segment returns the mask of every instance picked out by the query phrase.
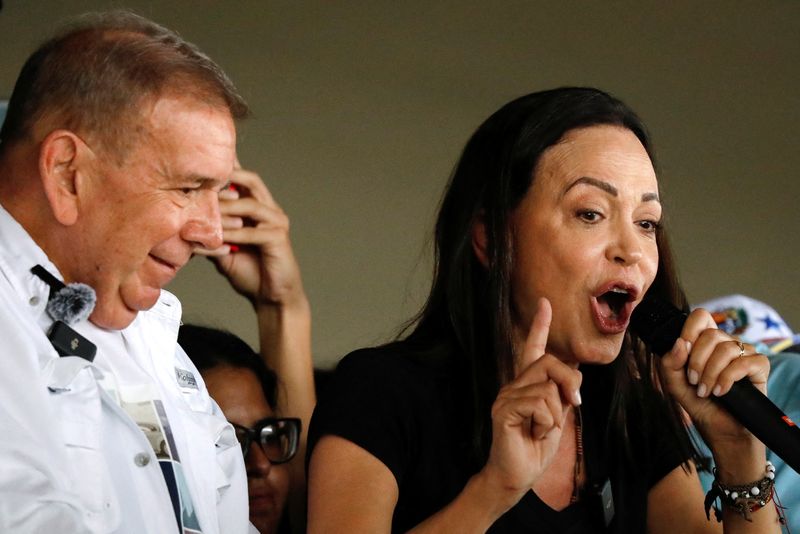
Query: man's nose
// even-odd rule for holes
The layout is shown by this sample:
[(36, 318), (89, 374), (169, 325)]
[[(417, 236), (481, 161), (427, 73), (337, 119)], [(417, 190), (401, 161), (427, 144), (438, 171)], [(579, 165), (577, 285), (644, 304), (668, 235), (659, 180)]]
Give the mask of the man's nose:
[(181, 236), (184, 240), (204, 248), (213, 250), (223, 245), (223, 234), (218, 196), (216, 192), (209, 190), (198, 194), (197, 202), (182, 229)]

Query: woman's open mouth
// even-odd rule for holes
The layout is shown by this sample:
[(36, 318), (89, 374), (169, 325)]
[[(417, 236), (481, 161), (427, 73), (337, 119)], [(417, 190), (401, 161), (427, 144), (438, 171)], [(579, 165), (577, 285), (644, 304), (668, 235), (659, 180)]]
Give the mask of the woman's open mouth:
[(634, 287), (616, 283), (609, 285), (591, 299), (592, 303), (593, 318), (597, 327), (601, 333), (610, 335), (622, 333), (627, 328), (638, 292)]

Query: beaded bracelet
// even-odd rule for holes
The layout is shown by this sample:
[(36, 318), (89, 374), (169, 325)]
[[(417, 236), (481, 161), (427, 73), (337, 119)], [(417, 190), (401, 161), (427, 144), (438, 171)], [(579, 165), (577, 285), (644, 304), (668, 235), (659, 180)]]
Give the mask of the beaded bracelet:
[[(773, 498), (774, 488), (775, 468), (771, 462), (767, 461), (764, 477), (757, 481), (743, 485), (727, 486), (718, 481), (716, 467), (713, 471), (715, 477), (710, 490), (706, 495), (705, 502), (706, 515), (710, 520), (710, 511), (718, 497), (723, 506), (727, 506), (742, 516), (748, 521), (752, 522), (751, 514), (765, 506)], [(716, 520), (721, 522), (722, 516), (719, 510), (714, 506)]]

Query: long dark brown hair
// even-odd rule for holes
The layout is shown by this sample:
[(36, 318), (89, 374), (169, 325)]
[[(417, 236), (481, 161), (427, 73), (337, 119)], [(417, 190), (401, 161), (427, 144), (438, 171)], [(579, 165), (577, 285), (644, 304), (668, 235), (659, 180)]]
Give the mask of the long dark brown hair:
[[(547, 148), (557, 143), (571, 130), (597, 125), (614, 125), (628, 129), (639, 139), (655, 166), (652, 143), (644, 125), (638, 116), (621, 101), (597, 89), (565, 87), (526, 95), (508, 103), (486, 120), (470, 138), (452, 175), (442, 201), (435, 229), (435, 267), (433, 285), (426, 304), (416, 318), (406, 342), (416, 347), (441, 345), (443, 338), (451, 346), (462, 376), (468, 381), (469, 400), (475, 461), (480, 465), (485, 461), (491, 441), (491, 408), (501, 385), (513, 378), (511, 295), (512, 247), (510, 217), (531, 186), (540, 157)], [(635, 457), (633, 446), (628, 438), (629, 412), (643, 389), (663, 391), (654, 356), (633, 333), (627, 332), (619, 357), (612, 363), (615, 384), (610, 410), (609, 438), (614, 445), (618, 463), (633, 464)], [(659, 260), (658, 271), (649, 292), (686, 310), (686, 301), (679, 284), (663, 223), (656, 231)], [(472, 226), (480, 215), (486, 226), (488, 270), (476, 259), (472, 246)], [(670, 429), (680, 443), (685, 443), (685, 434), (675, 403), (666, 398), (670, 408)], [(632, 522), (641, 526), (644, 512), (639, 511)]]

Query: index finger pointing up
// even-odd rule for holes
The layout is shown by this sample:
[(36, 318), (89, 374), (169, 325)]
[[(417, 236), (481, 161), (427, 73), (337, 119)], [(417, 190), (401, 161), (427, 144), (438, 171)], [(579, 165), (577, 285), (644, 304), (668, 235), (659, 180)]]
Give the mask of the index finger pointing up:
[(517, 375), (534, 362), (541, 358), (545, 353), (552, 316), (552, 310), (551, 305), (548, 299), (541, 297), (538, 302), (536, 311), (521, 355)]

